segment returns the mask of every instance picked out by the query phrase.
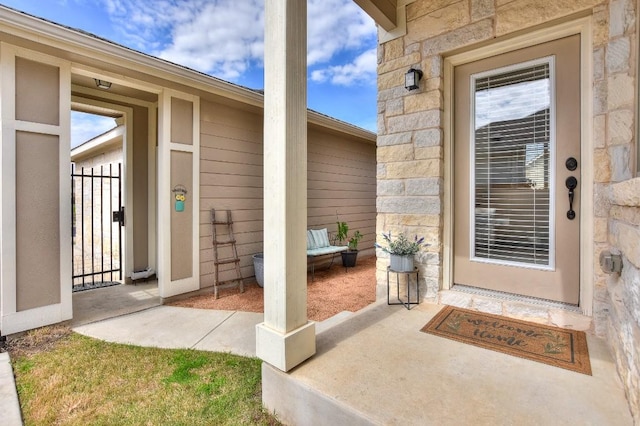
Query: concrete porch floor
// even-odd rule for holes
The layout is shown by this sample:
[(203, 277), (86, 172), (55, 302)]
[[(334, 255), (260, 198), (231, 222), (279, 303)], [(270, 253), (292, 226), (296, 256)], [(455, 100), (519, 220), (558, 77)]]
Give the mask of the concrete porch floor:
[(263, 399), (267, 408), (287, 424), (296, 425), (588, 425), (632, 425), (633, 421), (613, 360), (602, 340), (589, 334), (588, 341), (593, 377), (461, 343), (424, 333), (419, 330), (443, 307), (435, 304), (423, 303), (409, 311), (402, 307), (377, 303), (317, 335), (317, 354), (287, 375), (263, 363)]
[(161, 305), (162, 301), (159, 295), (157, 280), (136, 284), (120, 285), (77, 292), (72, 294), (73, 318), (69, 324), (73, 327), (124, 315)]

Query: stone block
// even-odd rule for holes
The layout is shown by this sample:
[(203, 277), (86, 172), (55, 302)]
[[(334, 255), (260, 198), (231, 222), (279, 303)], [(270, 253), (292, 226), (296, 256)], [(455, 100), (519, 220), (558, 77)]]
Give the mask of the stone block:
[(378, 179), (383, 179), (385, 178), (387, 173), (386, 170), (386, 165), (384, 164), (377, 164), (377, 166), (376, 175)]
[(385, 62), (378, 67), (378, 74), (384, 74), (399, 70), (404, 74), (412, 66), (414, 66), (420, 62), (420, 56), (419, 51), (411, 54), (399, 57), (399, 58)]
[(533, 322), (544, 324), (549, 324), (549, 314), (547, 308), (540, 306), (531, 305), (523, 303), (508, 301), (504, 302), (504, 311), (507, 316)]
[(594, 186), (594, 208), (593, 212), (596, 217), (607, 217), (610, 208), (609, 193), (609, 189), (607, 185), (600, 184), (596, 183)]
[(593, 124), (593, 134), (594, 144), (595, 148), (604, 148), (606, 144), (606, 114), (601, 114), (603, 115), (598, 115), (594, 117)]
[(409, 144), (405, 144), (401, 145), (397, 145), (378, 147), (377, 152), (377, 163), (383, 163), (400, 162), (409, 161), (414, 159), (414, 152), (413, 145)]
[(620, 300), (623, 304), (635, 323), (640, 327), (640, 270), (632, 264), (625, 264), (623, 268), (620, 281), (622, 282), (619, 286), (621, 291)]
[(417, 42), (429, 39), (439, 35), (463, 26), (470, 22), (470, 11), (466, 1), (459, 1), (414, 19), (407, 22), (407, 36), (404, 38), (409, 42)]
[(414, 142), (417, 147), (427, 147), (442, 146), (442, 133), (441, 129), (437, 128), (427, 129), (428, 130), (416, 131), (414, 134)]
[(502, 315), (503, 311), (503, 305), (501, 301), (489, 298), (474, 295), (472, 302), (472, 309), (482, 312), (497, 315)]
[(406, 90), (404, 87), (404, 81), (402, 85), (393, 86), (387, 89), (382, 90), (378, 89), (378, 101), (385, 101), (399, 99), (406, 95)]
[(609, 182), (611, 178), (611, 171), (608, 151), (605, 149), (596, 149), (594, 153), (594, 178), (595, 182)]
[(640, 268), (640, 227), (635, 227), (622, 223), (618, 223), (618, 235), (617, 237), (618, 247), (622, 253), (636, 268)]
[(402, 38), (398, 38), (385, 43), (381, 46), (383, 50), (384, 62), (389, 62), (404, 56), (404, 42)]
[(415, 226), (416, 227), (440, 227), (442, 219), (439, 215), (424, 215), (402, 214), (386, 214), (384, 217), (384, 225), (378, 230), (386, 232), (388, 227), (394, 226), (399, 227)]
[(419, 160), (391, 163), (387, 164), (387, 178), (392, 179), (420, 178), (431, 177), (440, 177), (442, 170), (442, 162), (437, 159), (431, 159), (427, 160)]
[(442, 90), (443, 85), (443, 81), (441, 77), (435, 77), (433, 78), (428, 79), (423, 83), (424, 85), (424, 90), (428, 91), (435, 90)]
[(378, 114), (377, 117), (377, 127), (378, 135), (382, 135), (386, 134), (387, 130), (384, 114)]
[(412, 132), (405, 132), (403, 133), (396, 133), (377, 137), (377, 146), (380, 147), (394, 146), (406, 144), (411, 144)]
[(609, 36), (612, 38), (627, 34), (633, 27), (635, 20), (633, 0), (611, 0), (610, 6), (609, 25)]
[(618, 145), (631, 143), (633, 135), (634, 115), (633, 110), (623, 109), (619, 110), (611, 111), (609, 115), (609, 126), (608, 145)]
[(608, 149), (611, 165), (611, 180), (614, 182), (620, 182), (632, 178), (633, 174), (631, 170), (631, 149), (630, 145), (620, 145), (616, 146), (613, 146)]
[(426, 58), (422, 61), (424, 74), (423, 79), (427, 80), (435, 78), (440, 78), (442, 75), (442, 58), (440, 55), (437, 55)]
[(551, 309), (549, 312), (550, 323), (555, 326), (574, 330), (587, 331), (591, 328), (592, 318), (573, 312), (557, 309)]
[(608, 42), (609, 38), (609, 11), (605, 4), (601, 7), (599, 6), (594, 8), (592, 20), (593, 24), (593, 46), (603, 46)]
[(405, 181), (406, 189), (406, 194), (410, 196), (414, 196), (427, 195), (431, 196), (436, 195), (440, 195), (442, 192), (442, 180), (439, 178), (418, 178), (414, 179), (408, 179)]
[(379, 197), (376, 202), (378, 213), (393, 213), (400, 214), (404, 213), (411, 214), (417, 214), (436, 215), (441, 213), (441, 202), (439, 197), (434, 197), (425, 196), (421, 197)]
[(632, 109), (635, 97), (635, 90), (634, 79), (628, 75), (624, 74), (616, 74), (609, 77), (607, 87), (607, 101), (608, 109), (611, 110), (626, 108)]
[(429, 40), (428, 42), (423, 43), (423, 48), (422, 50), (423, 56), (431, 56), (435, 55), (486, 40), (493, 38), (494, 34), (493, 19), (484, 19), (484, 20), (456, 29)]
[(421, 148), (415, 148), (414, 152), (414, 156), (416, 160), (429, 159), (443, 159), (443, 151), (442, 147), (436, 146), (435, 147)]
[(430, 0), (428, 1), (416, 1), (409, 4), (406, 9), (407, 21), (412, 21), (417, 19), (423, 16), (449, 6), (452, 2), (452, 0)]
[(396, 117), (390, 117), (388, 120), (388, 129), (390, 133), (397, 133), (415, 130), (420, 130), (439, 126), (441, 121), (441, 111), (437, 110), (432, 110), (423, 112), (408, 114)]
[(555, 19), (573, 14), (577, 12), (587, 10), (598, 4), (602, 0), (548, 0), (544, 1), (538, 0), (515, 0), (502, 5), (498, 5), (496, 12), (496, 35), (498, 36), (518, 31), (539, 24), (545, 23)]
[(601, 47), (594, 50), (593, 55), (593, 77), (595, 81), (604, 79), (605, 75), (605, 49)]
[(403, 181), (399, 180), (377, 180), (377, 196), (396, 196), (404, 194), (404, 185)]
[(404, 91), (404, 74), (406, 70), (396, 69), (383, 73), (378, 73), (377, 85), (379, 92), (387, 90), (392, 88), (396, 88), (401, 87)]
[(408, 114), (410, 113), (438, 109), (443, 109), (443, 100), (442, 93), (438, 90), (432, 90), (430, 91), (425, 91), (421, 93), (416, 93), (410, 92), (404, 99), (404, 112)]
[(636, 226), (640, 226), (640, 207), (625, 207), (616, 205), (612, 205), (610, 212), (611, 219), (617, 220)]
[(404, 103), (402, 98), (398, 98), (396, 99), (392, 99), (385, 102), (385, 108), (384, 112), (385, 116), (390, 117), (404, 114)]
[(595, 115), (604, 114), (607, 112), (607, 81), (604, 80), (600, 81), (595, 81), (593, 84), (593, 106)]
[(608, 240), (608, 220), (605, 218), (594, 218), (594, 241), (601, 243), (606, 243)]
[(640, 207), (640, 178), (635, 178), (626, 181), (617, 183), (611, 186), (611, 203), (621, 206), (631, 206)]
[(471, 0), (471, 21), (474, 22), (486, 18), (493, 16), (495, 12), (495, 6), (493, 0)]
[(473, 299), (473, 295), (453, 290), (444, 290), (439, 292), (438, 297), (438, 303), (440, 304), (453, 306), (461, 308), (466, 308), (468, 309), (472, 307)]
[(610, 73), (623, 72), (629, 70), (630, 60), (630, 41), (628, 37), (623, 37), (610, 41), (607, 47), (606, 58), (606, 64), (607, 72)]

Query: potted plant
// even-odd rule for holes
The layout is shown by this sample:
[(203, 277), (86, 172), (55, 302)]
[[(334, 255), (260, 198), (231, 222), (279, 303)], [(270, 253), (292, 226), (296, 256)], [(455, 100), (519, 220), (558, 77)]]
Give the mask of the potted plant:
[(414, 255), (419, 252), (421, 248), (428, 245), (424, 243), (424, 237), (420, 238), (416, 235), (412, 241), (407, 238), (403, 233), (400, 233), (397, 238), (393, 239), (391, 232), (387, 234), (383, 233), (382, 235), (383, 239), (386, 243), (386, 247), (377, 243), (374, 245), (390, 255), (390, 269), (399, 272), (409, 272), (414, 270)]
[(341, 252), (343, 267), (354, 267), (356, 263), (358, 251), (357, 249), (358, 243), (362, 237), (362, 235), (359, 231), (355, 231), (353, 235), (349, 238), (348, 234), (349, 228), (346, 222), (337, 221), (337, 228), (338, 230), (336, 238), (341, 244), (345, 241), (347, 242), (348, 250)]

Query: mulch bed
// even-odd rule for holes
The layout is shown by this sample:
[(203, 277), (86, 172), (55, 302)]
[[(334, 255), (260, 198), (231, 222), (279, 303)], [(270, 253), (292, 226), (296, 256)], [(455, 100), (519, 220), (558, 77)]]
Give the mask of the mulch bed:
[[(376, 298), (375, 256), (358, 258), (356, 266), (345, 271), (338, 258), (331, 268), (321, 267), (316, 268), (314, 281), (311, 280), (311, 273), (307, 274), (308, 318), (314, 321), (322, 321), (344, 311), (355, 312), (374, 302)], [(174, 302), (169, 305), (205, 309), (232, 310), (263, 313), (264, 309), (264, 298), (263, 289), (256, 284), (245, 284), (245, 293), (239, 293), (238, 288), (220, 289), (218, 300), (214, 299), (213, 294), (196, 296), (191, 298)]]

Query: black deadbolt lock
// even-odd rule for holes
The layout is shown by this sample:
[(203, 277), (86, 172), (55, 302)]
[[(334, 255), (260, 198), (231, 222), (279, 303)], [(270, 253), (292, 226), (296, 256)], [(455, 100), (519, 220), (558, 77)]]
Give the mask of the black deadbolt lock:
[(576, 170), (578, 165), (578, 161), (573, 157), (569, 157), (566, 161), (565, 163), (566, 167), (569, 171), (574, 171)]

